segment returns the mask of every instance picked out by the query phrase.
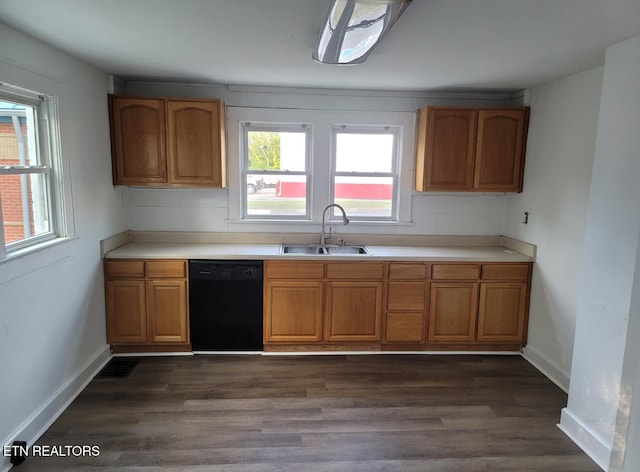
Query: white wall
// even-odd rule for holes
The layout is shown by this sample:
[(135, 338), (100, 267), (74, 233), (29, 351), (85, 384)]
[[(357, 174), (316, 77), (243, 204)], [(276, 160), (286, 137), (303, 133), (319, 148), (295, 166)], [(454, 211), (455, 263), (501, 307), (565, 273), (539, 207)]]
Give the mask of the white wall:
[[(556, 80), (531, 89), (529, 101), (531, 109), (523, 193), (508, 196), (505, 217), (505, 234), (537, 245), (537, 254), (532, 283), (528, 344), (524, 355), (568, 391), (574, 339), (579, 279), (581, 264), (587, 205), (590, 185), (602, 81), (602, 66), (591, 70)], [(523, 224), (524, 212), (529, 212), (529, 224)]]
[[(615, 440), (628, 437), (625, 424), (630, 411), (626, 406), (636, 400), (621, 394), (632, 391), (636, 365), (624, 367), (630, 360), (625, 354), (630, 348), (626, 341), (637, 343), (637, 338), (629, 338), (629, 331), (630, 319), (638, 317), (637, 292), (640, 288), (637, 259), (640, 237), (640, 184), (640, 134), (638, 130), (640, 113), (640, 36), (608, 48), (606, 54), (591, 187), (589, 196), (583, 255), (580, 274), (576, 331), (568, 405), (562, 412), (561, 427), (603, 467), (607, 468)], [(627, 444), (625, 449), (630, 450), (636, 445)]]
[[(59, 96), (62, 144), (65, 163), (67, 202), (72, 208), (71, 233), (76, 235), (66, 242), (19, 258), (0, 262), (0, 360), (2, 364), (0, 431), (0, 447), (9, 444), (15, 439), (31, 441), (64, 404), (86, 378), (108, 357), (105, 332), (104, 296), (99, 240), (127, 229), (122, 192), (111, 185), (107, 103), (108, 80), (106, 75), (0, 23), (0, 81)], [(7, 467), (7, 458), (0, 458), (0, 471)]]

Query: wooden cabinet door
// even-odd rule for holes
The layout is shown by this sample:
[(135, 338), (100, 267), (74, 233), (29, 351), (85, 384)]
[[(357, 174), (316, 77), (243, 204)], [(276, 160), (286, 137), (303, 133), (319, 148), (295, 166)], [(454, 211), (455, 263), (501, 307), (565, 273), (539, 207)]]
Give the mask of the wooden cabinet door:
[(475, 190), (513, 192), (522, 191), (522, 180), (524, 161), (525, 136), (528, 113), (526, 109), (480, 109), (478, 113), (478, 132), (474, 181)]
[(475, 340), (475, 336), (478, 300), (478, 283), (459, 283), (431, 282), (428, 321), (428, 341), (470, 342)]
[(370, 281), (357, 282), (353, 281), (332, 281), (327, 283), (327, 310), (325, 330), (325, 341), (381, 341), (381, 330), (382, 282)]
[(440, 190), (473, 190), (477, 118), (477, 109), (427, 107), (420, 110), (418, 128), (416, 179), (416, 187), (417, 191)]
[(141, 280), (112, 280), (106, 282), (107, 342), (115, 344), (120, 343), (142, 343), (147, 341), (146, 303), (145, 292), (145, 282)]
[(113, 97), (111, 111), (114, 166), (114, 184), (125, 185), (140, 185), (159, 184), (167, 182), (165, 116), (164, 100), (159, 99), (152, 99)]
[(147, 280), (148, 320), (148, 341), (154, 343), (187, 343), (189, 338), (188, 316), (187, 309), (187, 282), (183, 279), (176, 280), (172, 279)]
[(323, 312), (323, 281), (312, 281), (275, 280), (265, 282), (264, 342), (317, 342), (322, 340)]
[(477, 340), (492, 342), (523, 342), (526, 305), (527, 283), (480, 283), (480, 291)]
[(385, 342), (393, 342), (418, 343), (423, 341), (424, 335), (424, 324), (425, 320), (424, 313), (416, 312), (388, 312), (386, 317), (385, 330)]
[(167, 116), (169, 179), (170, 184), (181, 186), (224, 187), (226, 178), (224, 142), (224, 123), (223, 108), (221, 102), (214, 100), (201, 101), (177, 100), (167, 100)]

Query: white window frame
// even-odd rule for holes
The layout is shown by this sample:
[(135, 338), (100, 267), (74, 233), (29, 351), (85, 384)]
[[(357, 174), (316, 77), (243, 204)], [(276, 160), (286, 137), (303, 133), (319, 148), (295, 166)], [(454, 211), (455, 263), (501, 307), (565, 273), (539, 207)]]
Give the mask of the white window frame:
[(62, 209), (64, 201), (62, 179), (62, 166), (58, 111), (58, 102), (56, 97), (25, 89), (0, 82), (0, 100), (20, 104), (34, 108), (36, 114), (33, 125), (34, 132), (31, 138), (35, 138), (36, 143), (30, 143), (30, 147), (38, 153), (38, 166), (17, 165), (9, 166), (0, 166), (0, 175), (28, 175), (41, 174), (45, 180), (44, 191), (47, 200), (49, 231), (5, 244), (2, 208), (0, 204), (0, 261), (13, 253), (23, 252), (42, 243), (64, 236), (66, 226), (65, 215)]
[[(313, 185), (313, 181), (311, 173), (311, 149), (313, 136), (311, 127), (305, 123), (298, 123), (294, 124), (288, 123), (241, 122), (240, 168), (241, 186), (244, 191), (241, 192), (242, 210), (242, 215), (243, 219), (267, 220), (309, 220), (311, 216), (311, 198)], [(248, 200), (245, 185), (248, 174), (255, 175), (281, 175), (304, 176), (306, 180), (305, 211), (304, 215), (284, 215), (280, 214), (258, 215), (247, 215)], [(248, 131), (269, 132), (293, 132), (305, 134), (305, 171), (278, 170), (248, 170)]]
[[(416, 112), (391, 111), (387, 112), (375, 111), (324, 110), (293, 108), (260, 108), (227, 106), (226, 111), (228, 142), (228, 206), (229, 210), (227, 224), (232, 225), (249, 225), (259, 231), (310, 231), (301, 227), (312, 224), (314, 232), (322, 220), (322, 214), (325, 207), (332, 202), (332, 127), (336, 124), (343, 124), (347, 126), (394, 127), (401, 129), (401, 138), (397, 144), (397, 153), (396, 220), (355, 220), (340, 230), (347, 232), (368, 231), (376, 232), (380, 227), (390, 225), (410, 225), (412, 200), (414, 194), (415, 142)], [(242, 126), (244, 122), (284, 124), (299, 123), (307, 123), (312, 131), (311, 138), (310, 169), (312, 192), (310, 196), (311, 213), (310, 218), (305, 220), (288, 218), (258, 219), (251, 217), (243, 217), (242, 197), (245, 190), (241, 168)]]
[[(331, 203), (336, 203), (335, 198), (335, 177), (391, 177), (393, 189), (392, 196), (391, 216), (371, 216), (367, 217), (351, 215), (348, 218), (353, 221), (382, 222), (388, 221), (397, 223), (398, 219), (399, 183), (400, 179), (399, 172), (400, 168), (398, 156), (400, 152), (400, 148), (402, 141), (402, 127), (399, 126), (381, 125), (333, 124), (331, 137), (332, 143), (331, 178)], [(378, 135), (379, 134), (389, 134), (393, 135), (393, 143), (391, 168), (390, 172), (341, 172), (337, 171), (337, 136), (339, 133), (362, 134)]]

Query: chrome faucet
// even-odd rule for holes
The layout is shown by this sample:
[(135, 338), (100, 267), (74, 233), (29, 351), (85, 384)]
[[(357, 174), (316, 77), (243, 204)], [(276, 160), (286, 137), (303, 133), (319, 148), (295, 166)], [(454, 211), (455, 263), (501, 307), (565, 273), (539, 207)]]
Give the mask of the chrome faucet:
[(349, 219), (347, 218), (346, 213), (343, 207), (338, 204), (330, 204), (325, 207), (323, 211), (322, 218), (322, 224), (320, 244), (325, 245), (327, 240), (331, 238), (331, 233), (332, 231), (330, 226), (329, 229), (329, 233), (327, 236), (325, 229), (325, 218), (327, 210), (332, 207), (337, 207), (342, 213), (342, 223), (345, 225), (349, 223)]

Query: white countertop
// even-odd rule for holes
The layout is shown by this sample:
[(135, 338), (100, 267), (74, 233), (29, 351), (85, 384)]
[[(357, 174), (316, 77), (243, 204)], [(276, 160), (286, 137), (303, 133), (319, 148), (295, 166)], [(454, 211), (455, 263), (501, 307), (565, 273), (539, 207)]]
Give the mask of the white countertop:
[(105, 258), (144, 259), (206, 259), (287, 260), (339, 260), (344, 261), (365, 260), (400, 260), (413, 261), (417, 260), (442, 261), (531, 262), (531, 257), (501, 246), (394, 246), (366, 245), (371, 254), (363, 255), (318, 255), (280, 254), (280, 244), (241, 244), (219, 243), (171, 243), (129, 242), (106, 253)]

